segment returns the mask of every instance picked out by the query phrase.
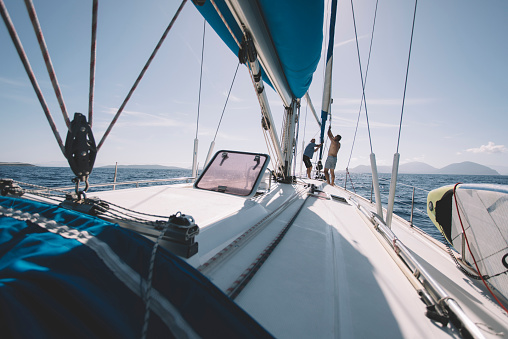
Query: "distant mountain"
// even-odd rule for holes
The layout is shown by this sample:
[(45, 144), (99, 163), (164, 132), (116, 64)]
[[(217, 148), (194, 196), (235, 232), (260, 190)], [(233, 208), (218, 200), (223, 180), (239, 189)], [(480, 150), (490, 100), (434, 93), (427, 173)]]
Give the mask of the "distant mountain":
[(434, 167), (422, 162), (410, 162), (412, 163), (408, 163), (400, 165), (399, 173), (422, 174), (433, 174), (439, 171), (439, 170)]
[[(366, 165), (360, 165), (349, 169), (349, 172), (354, 173), (370, 173), (371, 171), (371, 167)], [(379, 169), (378, 167), (378, 171), (379, 173)]]
[(501, 175), (508, 175), (508, 166), (499, 166), (491, 165), (489, 167), (495, 170)]
[[(409, 163), (403, 164), (399, 166), (399, 173), (414, 174), (447, 174), (470, 175), (500, 175), (497, 171), (491, 168), (472, 162), (455, 163), (439, 169), (421, 162), (413, 162)], [(354, 168), (348, 170), (352, 173), (370, 173), (371, 170), (370, 166), (364, 165), (360, 165)], [(391, 166), (378, 166), (378, 173), (391, 173)]]
[[(172, 166), (154, 165), (118, 165), (118, 169), (123, 169), (127, 168), (136, 169), (168, 169), (185, 170), (185, 168), (176, 167)], [(115, 168), (115, 165), (109, 165), (105, 166), (101, 166), (97, 168)]]
[[(420, 162), (414, 162), (403, 164), (399, 166), (399, 173), (418, 174), (432, 174), (436, 173), (437, 169), (427, 164)], [(352, 173), (371, 173), (371, 167), (367, 165), (360, 165), (356, 167), (348, 170)], [(392, 171), (391, 166), (377, 166), (378, 173), (391, 173)]]
[(463, 162), (461, 163), (457, 163), (449, 165), (439, 170), (437, 174), (451, 174), (472, 175), (500, 175), (497, 171), (485, 166), (472, 162)]

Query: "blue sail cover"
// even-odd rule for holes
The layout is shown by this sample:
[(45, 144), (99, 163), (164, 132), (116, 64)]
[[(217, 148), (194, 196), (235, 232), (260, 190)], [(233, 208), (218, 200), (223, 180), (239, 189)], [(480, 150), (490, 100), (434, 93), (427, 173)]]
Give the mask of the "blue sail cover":
[[(138, 338), (142, 336), (145, 316), (145, 288), (151, 254), (154, 243), (135, 233), (103, 220), (52, 205), (16, 198), (0, 197), (0, 326), (3, 338), (19, 337), (24, 338)], [(185, 262), (159, 246), (155, 262), (151, 292), (150, 315), (146, 337), (170, 338), (175, 337), (245, 337), (249, 338), (272, 337), (262, 327), (199, 272)]]
[[(273, 42), (290, 88), (295, 98), (303, 98), (311, 83), (313, 74), (319, 62), (323, 37), (323, 22), (324, 4), (323, 0), (310, 1), (306, 0), (257, 0)], [(202, 6), (196, 6), (210, 25), (233, 52), (238, 55), (239, 48), (213, 6), (209, 0)], [(242, 33), (227, 6), (223, 0), (216, 0), (215, 3), (233, 31), (238, 41), (242, 41)], [(263, 80), (271, 85), (264, 75)]]
[[(333, 61), (334, 37), (336, 18), (337, 0), (332, 0), (331, 9), (330, 21), (328, 46), (327, 53), (327, 59), (325, 70), (325, 80), (324, 87), (322, 104), (321, 121), (320, 142), (323, 143), (326, 123), (328, 117), (331, 100), (332, 71)], [(319, 159), (322, 159), (323, 150), (324, 146), (320, 148)]]

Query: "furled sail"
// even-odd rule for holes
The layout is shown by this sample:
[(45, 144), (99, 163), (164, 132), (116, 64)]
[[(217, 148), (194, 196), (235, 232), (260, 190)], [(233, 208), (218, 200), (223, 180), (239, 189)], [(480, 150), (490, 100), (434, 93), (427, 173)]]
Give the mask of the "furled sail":
[[(332, 4), (330, 21), (329, 34), (329, 40), (327, 54), (324, 85), (322, 105), (321, 119), (321, 123), (320, 142), (323, 143), (324, 141), (324, 134), (331, 103), (331, 84), (332, 76), (333, 54), (334, 36), (337, 4), (337, 0), (332, 0)], [(323, 147), (321, 147), (319, 159), (322, 159), (322, 155)]]
[[(319, 63), (323, 35), (322, 30), (324, 6), (323, 1), (284, 0), (280, 1), (262, 0), (255, 1), (239, 0), (216, 0), (212, 2), (207, 0), (204, 5), (196, 7), (211, 26), (231, 50), (238, 56), (239, 46), (235, 40), (242, 41), (242, 31), (228, 5), (232, 3), (241, 7), (243, 11), (249, 11), (249, 15), (256, 15), (255, 21), (264, 25), (269, 33), (268, 41), (262, 41), (262, 47), (268, 51), (257, 51), (259, 55), (263, 69), (263, 80), (273, 87), (269, 80), (287, 83), (289, 95), (293, 98), (300, 98), (304, 96), (311, 83), (313, 74)], [(275, 62), (268, 57), (264, 58), (265, 53), (275, 55)], [(235, 39), (231, 34), (229, 29), (234, 33)], [(280, 68), (280, 73), (274, 70)], [(225, 25), (224, 20), (230, 28)], [(217, 9), (212, 5), (216, 5)]]

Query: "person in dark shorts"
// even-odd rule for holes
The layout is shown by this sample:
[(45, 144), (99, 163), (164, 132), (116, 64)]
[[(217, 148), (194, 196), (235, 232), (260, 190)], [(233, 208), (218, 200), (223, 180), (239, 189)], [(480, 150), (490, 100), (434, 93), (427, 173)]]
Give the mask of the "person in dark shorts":
[(311, 160), (313, 157), (314, 152), (315, 152), (323, 145), (321, 144), (317, 145), (315, 144), (315, 140), (314, 137), (306, 147), (304, 151), (303, 160), (305, 164), (307, 171), (307, 177), (311, 179), (311, 175), (312, 165)]

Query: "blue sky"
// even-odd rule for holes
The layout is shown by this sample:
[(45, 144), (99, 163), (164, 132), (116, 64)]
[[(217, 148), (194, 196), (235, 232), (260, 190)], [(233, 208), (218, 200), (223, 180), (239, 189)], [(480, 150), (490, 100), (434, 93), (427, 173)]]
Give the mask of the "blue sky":
[[(439, 168), (455, 162), (470, 161), (493, 167), (508, 166), (508, 67), (507, 22), (508, 2), (502, 0), (470, 1), (429, 0), (419, 2), (418, 6), (399, 151), (402, 162), (421, 161)], [(203, 22), (193, 5), (189, 2), (98, 155), (96, 165), (121, 164), (157, 164), (191, 167), (196, 123)], [(99, 2), (98, 46), (93, 130), (97, 143), (100, 139), (179, 5), (180, 1), (112, 1)], [(396, 148), (414, 3), (406, 1), (380, 0), (366, 92), (373, 147), (379, 165), (390, 165)], [(26, 162), (38, 164), (64, 164), (65, 160), (59, 149), (3, 22), (0, 26), (0, 126), (0, 162)], [(69, 114), (88, 112), (88, 82), (90, 43), (91, 1), (33, 0)], [(332, 131), (343, 136), (337, 169), (368, 163), (370, 148), (363, 109), (357, 138), (350, 158), (353, 138), (362, 94), (352, 20), (350, 1), (339, 1), (336, 32), (332, 97)], [(206, 31), (199, 127), (199, 164), (203, 164), (221, 114), (237, 63), (237, 58), (221, 42), (208, 25)], [(267, 152), (260, 124), (260, 110), (247, 70), (242, 65), (238, 73), (214, 148)], [(23, 2), (15, 0), (4, 1), (17, 30), (61, 135), (65, 140), (66, 128)], [(365, 72), (375, 4), (374, 0), (357, 2), (355, 7), (362, 65)], [(318, 133), (318, 126), (302, 101), (299, 148)], [(322, 61), (309, 91), (316, 109), (320, 111), (323, 73)], [(283, 110), (281, 101), (270, 88), (268, 94), (279, 133)]]

